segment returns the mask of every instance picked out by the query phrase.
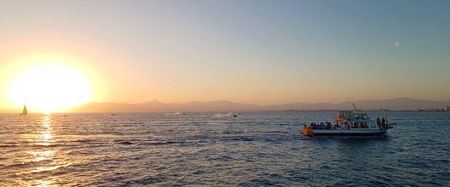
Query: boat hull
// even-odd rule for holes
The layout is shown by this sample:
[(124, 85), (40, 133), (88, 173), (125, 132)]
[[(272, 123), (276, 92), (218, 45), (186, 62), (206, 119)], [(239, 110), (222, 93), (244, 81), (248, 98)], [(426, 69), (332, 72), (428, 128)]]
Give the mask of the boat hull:
[(303, 135), (313, 137), (367, 137), (384, 135), (387, 131), (384, 129), (361, 129), (341, 130), (326, 130), (312, 129), (307, 128), (303, 129)]

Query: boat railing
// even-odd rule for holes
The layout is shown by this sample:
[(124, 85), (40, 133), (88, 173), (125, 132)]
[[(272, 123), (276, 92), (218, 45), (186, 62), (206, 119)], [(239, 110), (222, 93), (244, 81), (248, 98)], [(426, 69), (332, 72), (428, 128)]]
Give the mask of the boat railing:
[(345, 129), (349, 128), (344, 125), (339, 125), (338, 123), (334, 124), (331, 124), (333, 123), (326, 121), (328, 122), (321, 122), (315, 123), (317, 122), (313, 122), (306, 124), (307, 123), (303, 124), (305, 129), (306, 128), (313, 129), (326, 130), (334, 130)]
[(375, 124), (371, 123), (368, 121), (336, 121), (336, 123), (332, 123), (327, 121), (328, 122), (316, 122), (304, 123), (304, 128), (316, 129), (321, 130), (334, 130), (353, 129), (358, 129), (377, 128), (386, 128), (390, 127), (388, 125), (382, 126), (378, 125), (377, 127)]

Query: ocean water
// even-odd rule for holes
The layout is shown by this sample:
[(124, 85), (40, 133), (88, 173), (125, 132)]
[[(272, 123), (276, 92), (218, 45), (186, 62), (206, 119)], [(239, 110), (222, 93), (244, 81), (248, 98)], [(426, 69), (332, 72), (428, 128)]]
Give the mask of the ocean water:
[(262, 112), (258, 113), (243, 113), (234, 118), (228, 114), (202, 113), (188, 113), (184, 115), (177, 113), (122, 113), (114, 115), (110, 114), (35, 114), (24, 116), (13, 114), (0, 114), (0, 186), (182, 186), (186, 185), (225, 186), (419, 186), (450, 186), (450, 113), (439, 112), (433, 113), (394, 112), (388, 113), (368, 113), (373, 117), (381, 117), (388, 116), (391, 122), (398, 123), (385, 137), (366, 139), (342, 139), (326, 138), (314, 139), (303, 137), (299, 134), (300, 123), (305, 121), (332, 120), (335, 116), (335, 112)]

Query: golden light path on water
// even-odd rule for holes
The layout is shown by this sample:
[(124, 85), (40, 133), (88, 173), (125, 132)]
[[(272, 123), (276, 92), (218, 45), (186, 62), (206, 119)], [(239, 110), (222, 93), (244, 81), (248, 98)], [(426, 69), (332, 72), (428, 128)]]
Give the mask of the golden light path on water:
[[(53, 126), (50, 114), (44, 114), (41, 118), (36, 125), (36, 128), (33, 132), (33, 134), (27, 134), (24, 138), (32, 144), (36, 144), (36, 148), (27, 152), (29, 157), (29, 162), (36, 163), (36, 167), (33, 168), (30, 172), (34, 174), (39, 173), (46, 173), (58, 169), (58, 168), (70, 165), (70, 163), (63, 162), (60, 158), (62, 156), (58, 154), (58, 151), (53, 145), (55, 141), (55, 134), (52, 126)], [(27, 186), (37, 186), (41, 187), (52, 186), (58, 186), (55, 184), (58, 180), (58, 177), (49, 175), (47, 178), (39, 179), (33, 179), (28, 182)]]

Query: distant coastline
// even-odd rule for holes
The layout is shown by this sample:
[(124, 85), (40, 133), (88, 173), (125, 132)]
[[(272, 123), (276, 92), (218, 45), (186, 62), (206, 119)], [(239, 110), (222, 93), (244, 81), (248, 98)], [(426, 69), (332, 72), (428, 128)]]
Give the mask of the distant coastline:
[[(332, 103), (296, 103), (264, 106), (238, 103), (223, 100), (203, 102), (196, 101), (185, 103), (163, 103), (157, 100), (153, 101), (134, 104), (118, 103), (90, 103), (68, 109), (68, 110), (61, 112), (76, 113), (104, 113), (149, 112), (242, 112), (277, 111), (325, 111), (348, 110), (354, 109), (350, 102)], [(354, 102), (360, 110), (369, 111), (387, 111), (410, 112), (445, 112), (450, 111), (450, 101), (443, 101), (423, 100), (408, 98), (393, 98), (395, 99), (375, 100), (362, 100)], [(19, 109), (10, 110), (0, 110), (0, 113), (20, 113)]]
[[(407, 110), (402, 110), (384, 109), (369, 109), (367, 110), (363, 110), (361, 111), (372, 112), (450, 112), (450, 110), (442, 109), (425, 109)], [(319, 110), (285, 110), (285, 112), (335, 112), (341, 110), (339, 109), (323, 109)]]
[[(100, 103), (91, 103), (74, 108), (70, 111), (79, 112), (155, 112), (228, 112), (226, 111), (243, 112), (272, 111), (287, 111), (291, 110), (304, 111), (325, 111), (348, 110), (352, 110), (353, 108), (351, 102), (332, 103), (304, 103), (300, 102), (294, 103), (275, 105), (270, 105), (266, 106), (238, 103), (224, 100), (214, 101), (208, 101), (204, 102), (196, 101), (185, 103), (164, 103), (154, 99), (153, 101), (135, 104)], [(449, 109), (450, 101), (444, 101), (422, 100), (402, 97), (402, 98), (387, 99), (381, 100), (362, 100), (354, 102), (359, 109), (367, 111), (393, 111), (430, 112), (441, 112)]]

